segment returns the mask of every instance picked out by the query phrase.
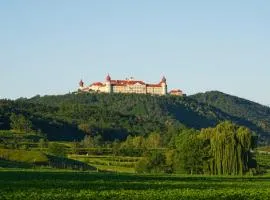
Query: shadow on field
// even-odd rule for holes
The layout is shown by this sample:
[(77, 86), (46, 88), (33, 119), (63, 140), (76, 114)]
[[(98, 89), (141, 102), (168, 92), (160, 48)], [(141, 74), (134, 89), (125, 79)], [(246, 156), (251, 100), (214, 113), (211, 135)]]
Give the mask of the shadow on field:
[[(187, 188), (194, 189), (214, 189), (235, 188), (235, 184), (232, 185), (231, 183), (239, 182), (236, 187), (245, 189), (249, 187), (253, 187), (253, 183), (257, 184), (263, 181), (270, 183), (270, 177), (209, 177), (187, 177), (165, 176), (139, 175), (100, 173), (65, 172), (43, 172), (9, 171), (7, 172), (0, 172), (0, 176), (2, 179), (3, 183), (8, 182), (9, 185), (16, 184), (16, 186), (20, 185), (20, 188), (50, 189), (56, 188), (71, 189), (84, 189), (96, 191), (111, 190), (116, 190), (120, 188), (124, 190), (155, 190), (178, 189), (183, 189)], [(239, 184), (244, 181), (245, 183), (249, 182), (251, 184)]]
[(20, 168), (24, 169), (31, 168), (34, 166), (32, 164), (19, 162), (7, 160), (2, 158), (0, 158), (0, 168)]
[(96, 168), (83, 162), (67, 158), (63, 157), (59, 157), (51, 155), (47, 155), (49, 162), (49, 166), (54, 167), (52, 168), (63, 169), (81, 170), (85, 171), (86, 170), (90, 170), (94, 171), (97, 170)]

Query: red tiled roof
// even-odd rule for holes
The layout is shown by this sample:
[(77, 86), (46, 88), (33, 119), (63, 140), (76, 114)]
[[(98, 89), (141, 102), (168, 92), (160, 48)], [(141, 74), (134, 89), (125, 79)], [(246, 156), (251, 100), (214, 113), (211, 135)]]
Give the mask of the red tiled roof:
[(175, 89), (173, 90), (172, 90), (168, 93), (176, 93), (183, 92), (179, 89)]
[[(162, 80), (160, 83), (156, 84), (146, 84), (145, 82), (137, 80), (112, 80), (110, 81), (111, 85), (116, 86), (121, 86), (134, 85), (138, 83), (142, 85), (144, 85), (148, 87), (162, 87), (162, 82), (163, 84)], [(93, 83), (89, 86), (99, 86), (101, 87), (106, 85), (100, 82), (96, 82), (94, 83)]]
[(147, 84), (147, 87), (162, 87), (161, 83), (157, 84)]
[(138, 83), (142, 85), (146, 85), (143, 81), (131, 80), (111, 80), (111, 84), (113, 85), (120, 86), (133, 85)]
[(93, 83), (89, 86), (104, 86), (104, 84), (100, 82), (96, 82), (94, 83)]

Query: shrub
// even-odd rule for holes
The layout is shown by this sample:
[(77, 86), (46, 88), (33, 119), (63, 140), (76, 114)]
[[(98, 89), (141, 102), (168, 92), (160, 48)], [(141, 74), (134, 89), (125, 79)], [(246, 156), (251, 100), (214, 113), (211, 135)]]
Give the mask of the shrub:
[(65, 147), (63, 145), (56, 143), (50, 143), (48, 147), (48, 153), (49, 153), (56, 156), (61, 157), (65, 157), (67, 152)]

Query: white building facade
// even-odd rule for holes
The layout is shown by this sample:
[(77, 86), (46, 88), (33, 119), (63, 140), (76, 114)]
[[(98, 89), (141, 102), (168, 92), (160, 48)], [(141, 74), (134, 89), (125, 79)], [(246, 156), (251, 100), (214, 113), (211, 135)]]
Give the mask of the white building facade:
[[(112, 80), (110, 76), (111, 75), (107, 75), (105, 82), (96, 82), (89, 85), (91, 86), (84, 86), (82, 79), (79, 83), (79, 89), (77, 89), (81, 92), (90, 92), (111, 93), (132, 93), (143, 94), (162, 95), (166, 95), (168, 94), (167, 87), (167, 82), (165, 77), (163, 77), (159, 83), (155, 84), (148, 84), (142, 81), (136, 80), (132, 78), (124, 80)], [(179, 94), (181, 93), (177, 93), (177, 95)], [(180, 91), (182, 90), (177, 90)]]

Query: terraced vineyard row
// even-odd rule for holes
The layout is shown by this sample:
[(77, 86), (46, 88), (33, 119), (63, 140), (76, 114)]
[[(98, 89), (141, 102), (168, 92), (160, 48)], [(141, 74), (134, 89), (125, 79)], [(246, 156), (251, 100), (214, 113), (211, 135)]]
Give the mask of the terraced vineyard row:
[(139, 157), (129, 157), (121, 156), (103, 155), (99, 155), (101, 156), (95, 155), (70, 155), (69, 158), (83, 162), (95, 167), (99, 170), (102, 170), (114, 172), (118, 172), (133, 173), (135, 172), (135, 166), (136, 162), (141, 158)]

